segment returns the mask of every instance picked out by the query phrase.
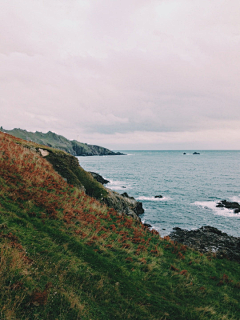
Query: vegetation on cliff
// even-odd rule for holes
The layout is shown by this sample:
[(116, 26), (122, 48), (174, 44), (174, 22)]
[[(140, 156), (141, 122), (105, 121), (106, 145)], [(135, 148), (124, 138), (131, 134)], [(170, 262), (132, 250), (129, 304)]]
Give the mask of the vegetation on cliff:
[(22, 139), (25, 140), (34, 142), (43, 145), (59, 149), (67, 152), (75, 156), (82, 156), (105, 155), (122, 155), (122, 153), (116, 153), (106, 148), (95, 145), (91, 145), (84, 143), (79, 142), (75, 140), (69, 140), (62, 136), (50, 131), (46, 133), (38, 132), (29, 132), (25, 130), (17, 128), (10, 130), (6, 130), (1, 127), (0, 130), (1, 131)]
[(240, 319), (239, 301), (240, 297), (240, 265), (235, 262), (217, 258), (212, 254), (202, 254), (170, 240), (167, 236), (162, 239), (156, 231), (150, 231), (131, 217), (119, 213), (86, 194), (83, 190), (84, 182), (79, 186), (71, 185), (60, 176), (47, 159), (48, 155), (42, 152), (43, 158), (35, 144), (28, 143), (0, 132), (0, 248), (1, 252), (0, 265), (0, 319), (7, 319), (112, 319), (195, 319)]

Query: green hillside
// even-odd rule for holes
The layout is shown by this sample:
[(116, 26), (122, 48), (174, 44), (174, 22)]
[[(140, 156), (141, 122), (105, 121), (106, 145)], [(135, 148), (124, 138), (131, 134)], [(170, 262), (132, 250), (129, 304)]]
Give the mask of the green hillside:
[(57, 134), (50, 131), (46, 133), (38, 132), (39, 131), (34, 132), (30, 132), (17, 128), (10, 130), (5, 130), (1, 126), (0, 131), (10, 134), (14, 136), (25, 140), (30, 141), (43, 145), (59, 149), (67, 152), (75, 156), (81, 156), (104, 155), (122, 155), (118, 152), (116, 153), (110, 150), (103, 147), (88, 144), (79, 142), (75, 140), (69, 140), (62, 136)]
[[(216, 258), (213, 254), (201, 254), (185, 246), (172, 241), (167, 237), (161, 238), (156, 231), (151, 231), (138, 221), (109, 208), (84, 192), (86, 183), (91, 184), (87, 174), (78, 176), (73, 172), (69, 172), (69, 178), (78, 177), (70, 184), (61, 177), (46, 158), (52, 153), (57, 158), (57, 153), (64, 154), (60, 151), (48, 148), (49, 155), (40, 151), (41, 147), (33, 143), (29, 143), (0, 132), (0, 248), (1, 252), (0, 265), (0, 319), (41, 319), (48, 320), (78, 319), (99, 320), (114, 319), (159, 320), (236, 319), (240, 319), (240, 265), (236, 262)], [(100, 191), (97, 184), (92, 188), (94, 192)]]

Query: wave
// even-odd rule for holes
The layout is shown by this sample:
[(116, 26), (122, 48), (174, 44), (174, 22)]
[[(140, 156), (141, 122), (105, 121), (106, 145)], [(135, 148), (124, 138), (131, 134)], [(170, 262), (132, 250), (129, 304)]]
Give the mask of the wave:
[(155, 230), (159, 232), (160, 234), (160, 232), (159, 228), (153, 225), (152, 224), (152, 223), (147, 222), (145, 220), (141, 220), (142, 224), (144, 224), (146, 222), (148, 224), (148, 223), (152, 226), (148, 228), (150, 229), (148, 230)]
[(113, 180), (109, 180), (109, 184), (108, 182), (107, 187), (111, 189), (118, 190), (131, 189), (131, 186), (124, 181)]
[(223, 216), (228, 217), (234, 217), (238, 218), (240, 217), (240, 213), (235, 213), (234, 214), (233, 209), (229, 209), (220, 207), (216, 207), (217, 203), (219, 203), (218, 199), (217, 201), (197, 201), (192, 204), (202, 207), (206, 209), (210, 209), (212, 210), (214, 214)]
[(140, 197), (136, 198), (137, 200), (148, 201), (167, 201), (172, 199), (169, 197), (157, 198), (153, 197), (139, 196)]

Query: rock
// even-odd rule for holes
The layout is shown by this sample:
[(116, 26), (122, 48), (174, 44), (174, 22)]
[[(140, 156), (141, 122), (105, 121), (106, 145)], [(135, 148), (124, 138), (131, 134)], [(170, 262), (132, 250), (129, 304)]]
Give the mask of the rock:
[(95, 179), (102, 184), (106, 184), (110, 182), (109, 181), (103, 178), (100, 174), (92, 172), (89, 172), (93, 177)]
[(163, 198), (163, 196), (161, 195), (157, 195), (153, 198)]
[(128, 192), (125, 192), (121, 194), (122, 196), (127, 198), (135, 200), (134, 197), (130, 197), (127, 193)]
[(240, 204), (236, 202), (230, 202), (226, 200), (224, 200), (220, 201), (219, 203), (217, 203), (216, 207), (220, 207), (229, 209), (233, 209), (234, 211), (234, 213), (239, 213), (240, 211)]
[(143, 214), (144, 212), (144, 210), (141, 202), (135, 200), (136, 202), (135, 209), (135, 213), (136, 211), (137, 215)]
[(45, 157), (49, 155), (49, 152), (46, 150), (39, 148), (39, 152), (40, 152), (42, 157)]
[(200, 153), (196, 152), (194, 152), (193, 155), (200, 155)]
[(108, 207), (113, 208), (121, 214), (132, 216), (135, 219), (139, 221), (141, 220), (139, 217), (140, 214), (144, 213), (144, 210), (142, 206), (142, 203), (136, 200), (132, 197), (129, 197), (127, 193), (124, 193), (123, 195), (111, 190), (107, 188), (105, 189), (108, 191), (108, 195), (104, 200)]
[(148, 228), (151, 228), (153, 226), (149, 225), (151, 224), (145, 223), (143, 225)]
[(231, 236), (221, 231), (216, 228), (209, 226), (204, 226), (196, 230), (192, 230), (188, 231), (177, 227), (173, 228), (174, 231), (168, 236), (173, 240), (184, 244), (195, 249), (203, 253), (212, 252), (216, 253), (217, 257), (222, 258), (226, 258), (240, 262), (240, 238)]

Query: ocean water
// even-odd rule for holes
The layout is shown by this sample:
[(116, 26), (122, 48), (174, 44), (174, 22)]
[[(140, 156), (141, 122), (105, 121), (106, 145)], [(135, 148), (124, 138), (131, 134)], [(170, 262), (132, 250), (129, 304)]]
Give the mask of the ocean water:
[[(85, 170), (90, 171), (97, 172), (110, 181), (106, 186), (120, 193), (126, 192), (131, 196), (142, 202), (145, 212), (141, 217), (143, 221), (150, 224), (159, 231), (162, 236), (169, 234), (174, 226), (190, 230), (198, 228), (205, 225), (213, 226), (233, 236), (240, 236), (240, 214), (236, 214), (231, 210), (224, 208), (217, 208), (216, 205), (220, 200), (236, 201), (240, 203), (240, 151), (199, 151), (201, 155), (193, 155), (193, 151), (186, 151), (186, 155), (183, 155), (183, 151), (121, 151), (128, 155), (122, 156), (108, 156), (78, 157), (80, 164)], [(154, 197), (161, 194), (164, 198), (158, 199)]]

